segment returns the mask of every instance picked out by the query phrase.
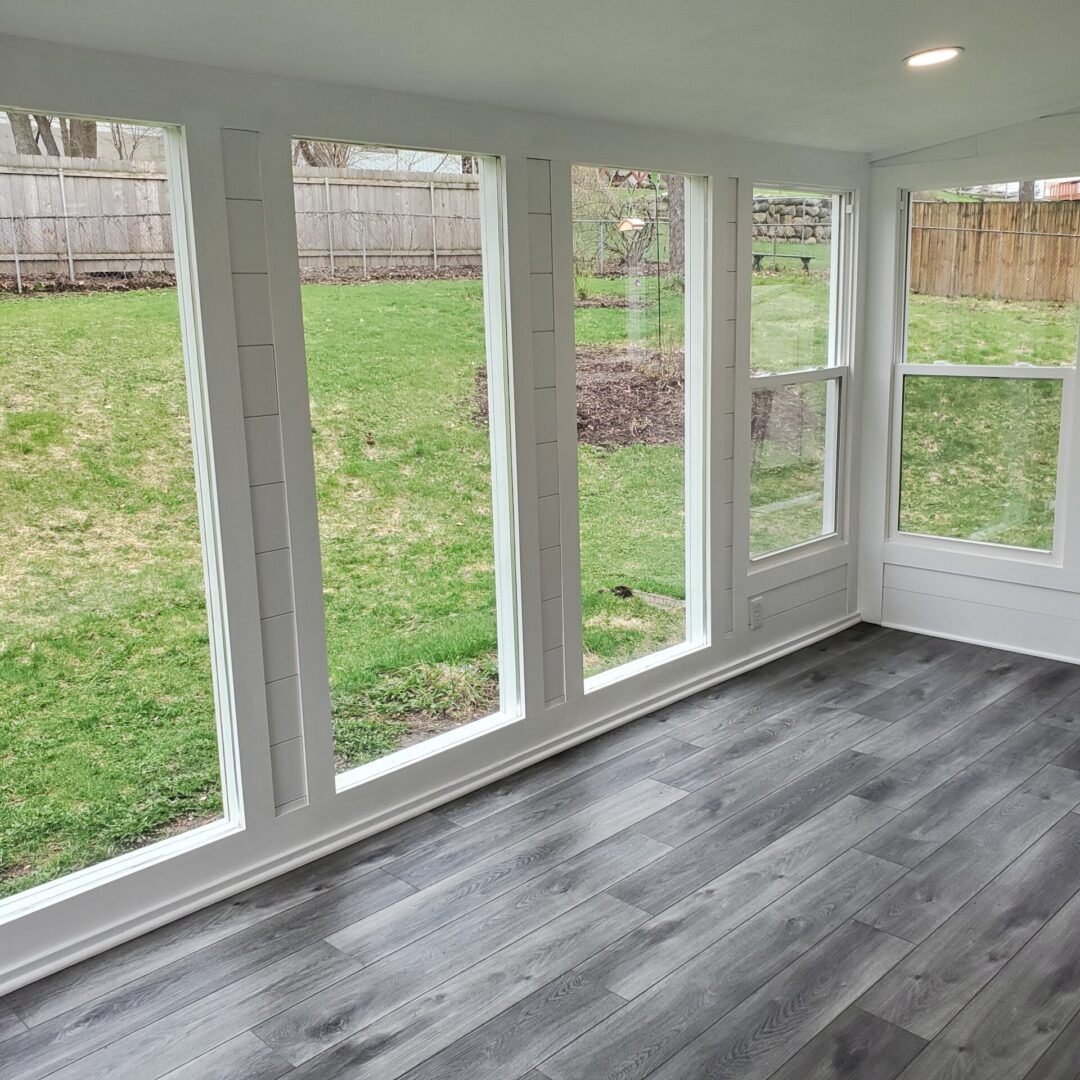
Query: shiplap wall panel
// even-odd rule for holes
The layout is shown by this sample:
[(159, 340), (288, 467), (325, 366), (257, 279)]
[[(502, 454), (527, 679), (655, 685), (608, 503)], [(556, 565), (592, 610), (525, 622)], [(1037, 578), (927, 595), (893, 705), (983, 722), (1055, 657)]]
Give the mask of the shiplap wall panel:
[(536, 440), (540, 549), (541, 623), (545, 704), (550, 706), (564, 701), (566, 690), (563, 630), (564, 621), (560, 499), (554, 280), (552, 260), (551, 169), (549, 160), (529, 159), (527, 168), (529, 216), (529, 257), (531, 290), (534, 424)]
[(243, 408), (245, 418), (273, 415), (278, 413), (279, 408), (274, 351), (271, 345), (247, 346), (238, 348)]
[(268, 268), (262, 203), (258, 200), (231, 199), (228, 209), (228, 238), (230, 253), (230, 265), (233, 273), (254, 274), (266, 274)]
[(559, 469), (558, 448), (556, 443), (550, 442), (537, 445), (537, 472), (538, 496), (558, 496), (559, 488)]
[(279, 549), (256, 555), (256, 567), (260, 606), (260, 613), (263, 618), (286, 614), (293, 610), (293, 589), (290, 554), (289, 549)]
[(300, 719), (299, 677), (295, 675), (266, 683), (266, 696), (271, 745), (279, 744), (299, 737), (303, 734)]
[(306, 772), (299, 689), (299, 659), (282, 436), (261, 177), (259, 136), (257, 132), (223, 129), (222, 148), (226, 190), (226, 212), (241, 381), (261, 623), (261, 633), (275, 809), (280, 813), (306, 804)]
[[(1080, 619), (1062, 617), (1045, 611), (1037, 612), (937, 594), (914, 592), (886, 586), (883, 591), (883, 623), (888, 626), (993, 646), (1014, 651), (1056, 658), (1080, 665)], [(980, 595), (984, 597), (995, 595), (981, 579), (969, 579), (976, 587), (981, 586)]]
[(539, 545), (542, 552), (547, 549), (560, 547), (561, 517), (558, 494), (544, 496), (538, 499), (539, 539)]
[(253, 486), (277, 483), (284, 481), (284, 465), (279, 418), (277, 414), (272, 414), (245, 419), (245, 439), (249, 463), (249, 479)]
[(736, 427), (737, 371), (737, 336), (738, 264), (743, 245), (739, 233), (739, 180), (728, 176), (717, 180), (719, 228), (720, 262), (723, 271), (717, 303), (715, 331), (715, 367), (716, 393), (721, 411), (720, 431), (714, 433), (714, 443), (718, 449), (718, 474), (714, 493), (719, 499), (721, 510), (717, 543), (722, 563), (718, 577), (721, 588), (720, 610), (713, 616), (719, 631), (726, 636), (734, 633), (736, 596), (734, 586), (736, 550), (733, 541), (735, 478), (734, 444)]
[(532, 336), (533, 350), (533, 361), (534, 389), (554, 388), (556, 379), (555, 350), (555, 336), (553, 332), (534, 332)]
[(305, 802), (306, 780), (302, 737), (271, 745), (271, 764), (272, 776), (278, 809), (295, 808)]
[(283, 548), (289, 546), (289, 528), (286, 505), (284, 482), (251, 487), (252, 514), (255, 549), (257, 553)]
[[(268, 279), (265, 273), (233, 273), (233, 288), (237, 333), (237, 342), (239, 346), (272, 344), (272, 322)], [(230, 214), (235, 200), (228, 200)]]

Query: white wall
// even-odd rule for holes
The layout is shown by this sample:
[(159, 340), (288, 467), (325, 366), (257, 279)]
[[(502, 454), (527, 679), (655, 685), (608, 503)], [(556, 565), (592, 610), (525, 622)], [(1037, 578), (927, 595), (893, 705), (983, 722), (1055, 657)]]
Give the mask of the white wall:
[(1064, 406), (1065, 444), (1057, 498), (1057, 530), (1062, 540), (1056, 555), (1025, 554), (987, 545), (926, 540), (894, 532), (896, 485), (884, 482), (890, 475), (889, 445), (895, 422), (891, 367), (897, 346), (903, 299), (901, 192), (1001, 181), (1074, 175), (1080, 170), (1080, 116), (1072, 115), (1015, 125), (872, 163), (869, 235), (871, 273), (867, 294), (862, 465), (859, 606), (865, 618), (890, 625), (1080, 663), (1080, 405), (1076, 378)]
[[(224, 749), (239, 771), (235, 823), (171, 841), (56, 884), (45, 906), (30, 892), (0, 908), (0, 991), (406, 817), (852, 621), (855, 604), (852, 513), (845, 536), (750, 567), (748, 555), (750, 225), (755, 181), (852, 190), (864, 202), (869, 171), (864, 156), (715, 138), (692, 131), (692, 117), (678, 117), (664, 130), (552, 117), (310, 82), (297, 82), (0, 37), (0, 103), (10, 107), (179, 125), (184, 131), (190, 235), (198, 267), (193, 300), (201, 327), (200, 395), (208, 416), (208, 464), (218, 488), (210, 523), (220, 547), (221, 620), (227, 646), (223, 707), (235, 718), (235, 737)], [(313, 476), (289, 157), (290, 135), (464, 151), (503, 159), (516, 483), (524, 719), (480, 723), (389, 759), (363, 782), (336, 793), (333, 772)], [(713, 611), (713, 638), (702, 647), (586, 695), (580, 673), (580, 603), (577, 562), (569, 164), (581, 161), (681, 172), (710, 177), (708, 444), (709, 542), (706, 589)], [(765, 596), (765, 626), (749, 631), (748, 596)], [(562, 604), (561, 634), (543, 614), (543, 602)], [(850, 416), (858, 416), (859, 377), (849, 387)]]

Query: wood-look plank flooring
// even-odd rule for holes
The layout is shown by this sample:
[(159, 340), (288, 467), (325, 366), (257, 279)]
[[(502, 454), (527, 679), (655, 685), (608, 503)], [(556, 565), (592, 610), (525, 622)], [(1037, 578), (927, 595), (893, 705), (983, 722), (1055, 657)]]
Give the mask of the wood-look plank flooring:
[(143, 1080), (697, 1080), (1078, 1080), (1080, 1069), (1080, 667), (861, 625), (588, 742), (440, 808), (0, 999), (0, 1079)]

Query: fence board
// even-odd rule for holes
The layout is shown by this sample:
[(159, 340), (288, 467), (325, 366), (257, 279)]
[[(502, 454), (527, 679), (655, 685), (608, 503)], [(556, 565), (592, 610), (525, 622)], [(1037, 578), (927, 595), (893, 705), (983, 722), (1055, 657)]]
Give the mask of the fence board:
[(912, 205), (911, 266), (911, 291), (930, 295), (982, 297), (1003, 300), (1045, 300), (1061, 302), (1080, 302), (1080, 201), (1010, 203), (1006, 202), (935, 203), (917, 202)]

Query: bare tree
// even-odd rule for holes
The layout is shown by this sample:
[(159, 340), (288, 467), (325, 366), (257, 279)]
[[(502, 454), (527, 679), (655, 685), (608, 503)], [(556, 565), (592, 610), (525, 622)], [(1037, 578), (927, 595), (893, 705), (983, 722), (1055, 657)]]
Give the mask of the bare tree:
[(52, 122), (50, 117), (36, 114), (34, 118), (37, 125), (39, 139), (45, 148), (45, 153), (50, 156), (60, 156), (60, 150), (57, 145), (52, 129)]
[(1036, 195), (1036, 180), (1025, 180), (1019, 182), (1018, 189), (1018, 202), (1034, 202)]
[(667, 191), (668, 213), (668, 253), (669, 275), (679, 279), (684, 275), (685, 252), (685, 180), (681, 175), (668, 174), (664, 177)]
[(7, 111), (7, 116), (13, 135), (16, 152), (20, 154), (31, 155), (41, 155), (41, 150), (38, 143), (38, 132), (34, 127), (35, 119), (29, 113), (17, 111)]
[[(36, 155), (61, 156), (61, 151), (53, 132), (53, 118), (43, 115), (8, 110), (7, 115), (11, 125), (18, 153)], [(97, 157), (97, 122), (92, 120), (58, 117), (56, 121), (60, 131), (63, 154), (72, 157)]]
[(314, 140), (298, 139), (294, 141), (294, 158), (297, 163), (302, 161), (309, 166), (323, 168), (345, 168), (354, 164), (359, 148), (354, 144)]
[(97, 122), (92, 120), (58, 117), (64, 151), (68, 157), (93, 158), (97, 156)]
[(119, 159), (134, 160), (139, 145), (147, 138), (152, 129), (132, 124), (110, 123), (110, 134), (112, 143)]

